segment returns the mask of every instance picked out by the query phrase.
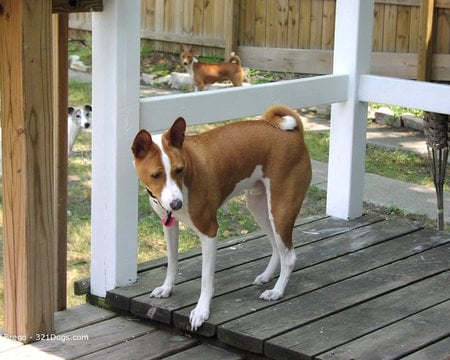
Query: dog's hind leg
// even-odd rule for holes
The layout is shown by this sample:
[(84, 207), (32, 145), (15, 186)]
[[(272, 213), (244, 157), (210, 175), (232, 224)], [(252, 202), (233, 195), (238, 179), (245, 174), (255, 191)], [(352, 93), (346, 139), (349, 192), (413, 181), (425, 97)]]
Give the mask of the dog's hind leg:
[(270, 281), (279, 267), (280, 261), (279, 255), (272, 226), (269, 217), (269, 209), (267, 201), (266, 189), (262, 183), (258, 183), (254, 188), (246, 191), (247, 206), (261, 229), (268, 237), (271, 243), (272, 249), (272, 255), (268, 264), (264, 272), (257, 276), (254, 281), (254, 285), (261, 285)]
[(291, 273), (293, 271), (296, 259), (295, 248), (293, 247), (292, 234), (295, 220), (300, 210), (303, 199), (302, 193), (295, 188), (290, 189), (286, 188), (278, 189), (270, 189), (269, 184), (266, 184), (269, 209), (269, 217), (273, 230), (276, 246), (280, 260), (280, 275), (273, 289), (264, 291), (259, 298), (266, 300), (278, 300), (283, 296)]

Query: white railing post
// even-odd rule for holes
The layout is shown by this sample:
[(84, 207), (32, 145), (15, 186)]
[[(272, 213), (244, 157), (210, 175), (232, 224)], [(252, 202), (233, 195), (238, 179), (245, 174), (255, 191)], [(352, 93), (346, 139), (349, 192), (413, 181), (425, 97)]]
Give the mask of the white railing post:
[(137, 259), (137, 183), (130, 150), (131, 142), (139, 127), (140, 35), (140, 0), (104, 0), (104, 12), (93, 13), (93, 129), (92, 152), (92, 225), (91, 260), (91, 294), (104, 297), (107, 290), (136, 281)]
[(364, 179), (365, 151), (367, 120), (367, 103), (358, 101), (358, 94), (359, 78), (361, 74), (369, 73), (371, 52), (374, 2), (369, 0), (337, 0), (336, 7), (336, 15), (333, 74), (348, 74), (349, 78), (348, 89), (348, 101), (332, 105), (330, 151), (328, 171), (327, 206), (327, 214), (345, 219), (356, 218), (362, 214)]

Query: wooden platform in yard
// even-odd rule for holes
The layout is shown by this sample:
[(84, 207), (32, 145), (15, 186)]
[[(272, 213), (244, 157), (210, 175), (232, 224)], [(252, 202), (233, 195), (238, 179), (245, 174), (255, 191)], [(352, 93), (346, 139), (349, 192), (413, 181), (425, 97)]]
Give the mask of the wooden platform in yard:
[[(272, 286), (273, 282), (264, 286), (252, 286), (253, 279), (266, 267), (271, 251), (269, 241), (259, 233), (220, 243), (216, 265), (215, 296), (212, 302), (210, 319), (194, 334), (189, 334), (189, 315), (199, 296), (200, 286), (201, 256), (198, 250), (180, 254), (178, 283), (169, 299), (153, 299), (148, 296), (149, 290), (161, 284), (165, 275), (165, 259), (160, 259), (140, 266), (139, 280), (136, 284), (109, 292), (106, 302), (131, 315), (123, 316), (87, 305), (72, 314), (67, 310), (58, 321), (57, 333), (69, 336), (89, 334), (88, 341), (45, 341), (0, 352), (0, 358), (18, 358), (24, 354), (51, 354), (66, 358), (82, 357), (88, 359), (151, 359), (169, 356), (173, 359), (228, 359), (251, 358), (292, 359), (382, 359), (435, 360), (450, 359), (450, 234), (422, 229), (416, 224), (401, 218), (383, 218), (372, 214), (350, 222), (322, 216), (307, 218), (297, 225), (294, 232), (297, 263), (282, 301), (267, 302), (258, 298), (262, 291)], [(226, 347), (226, 351), (210, 345)]]

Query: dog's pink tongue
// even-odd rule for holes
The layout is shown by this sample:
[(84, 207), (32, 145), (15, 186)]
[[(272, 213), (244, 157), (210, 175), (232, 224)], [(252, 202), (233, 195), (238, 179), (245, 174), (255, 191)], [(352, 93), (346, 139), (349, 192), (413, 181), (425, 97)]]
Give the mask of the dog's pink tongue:
[(174, 217), (168, 216), (166, 216), (161, 219), (164, 226), (167, 226), (165, 227), (170, 228), (174, 226), (176, 221)]

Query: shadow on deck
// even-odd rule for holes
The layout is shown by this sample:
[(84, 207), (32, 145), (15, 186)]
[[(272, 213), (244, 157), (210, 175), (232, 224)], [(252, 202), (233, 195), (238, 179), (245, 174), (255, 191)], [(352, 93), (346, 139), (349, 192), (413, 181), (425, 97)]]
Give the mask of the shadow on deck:
[[(140, 319), (132, 321), (113, 313), (94, 326), (100, 327), (99, 333), (86, 343), (78, 343), (78, 351), (83, 350), (87, 358), (118, 358), (125, 353), (127, 358), (159, 358), (173, 354), (175, 359), (233, 359), (241, 357), (255, 357), (277, 359), (382, 359), (393, 358), (422, 359), (450, 359), (450, 235), (420, 228), (417, 224), (398, 218), (385, 219), (378, 216), (365, 216), (353, 221), (346, 221), (325, 217), (307, 218), (297, 225), (294, 232), (297, 261), (283, 300), (268, 302), (258, 299), (260, 293), (272, 285), (260, 286), (251, 285), (255, 276), (265, 268), (271, 251), (269, 242), (260, 233), (220, 243), (216, 265), (215, 296), (212, 302), (210, 319), (194, 334), (182, 336), (189, 332), (189, 314), (196, 302), (200, 291), (200, 252), (196, 251), (181, 254), (178, 280), (173, 295), (167, 299), (153, 299), (148, 296), (149, 290), (161, 284), (165, 275), (165, 261), (157, 260), (141, 266), (139, 279), (136, 284), (109, 292), (106, 299), (109, 304)], [(208, 342), (227, 347), (230, 353), (204, 344)], [(155, 329), (164, 323), (164, 331)], [(73, 356), (76, 352), (75, 347), (69, 354)], [(1, 354), (15, 355), (9, 351)]]

